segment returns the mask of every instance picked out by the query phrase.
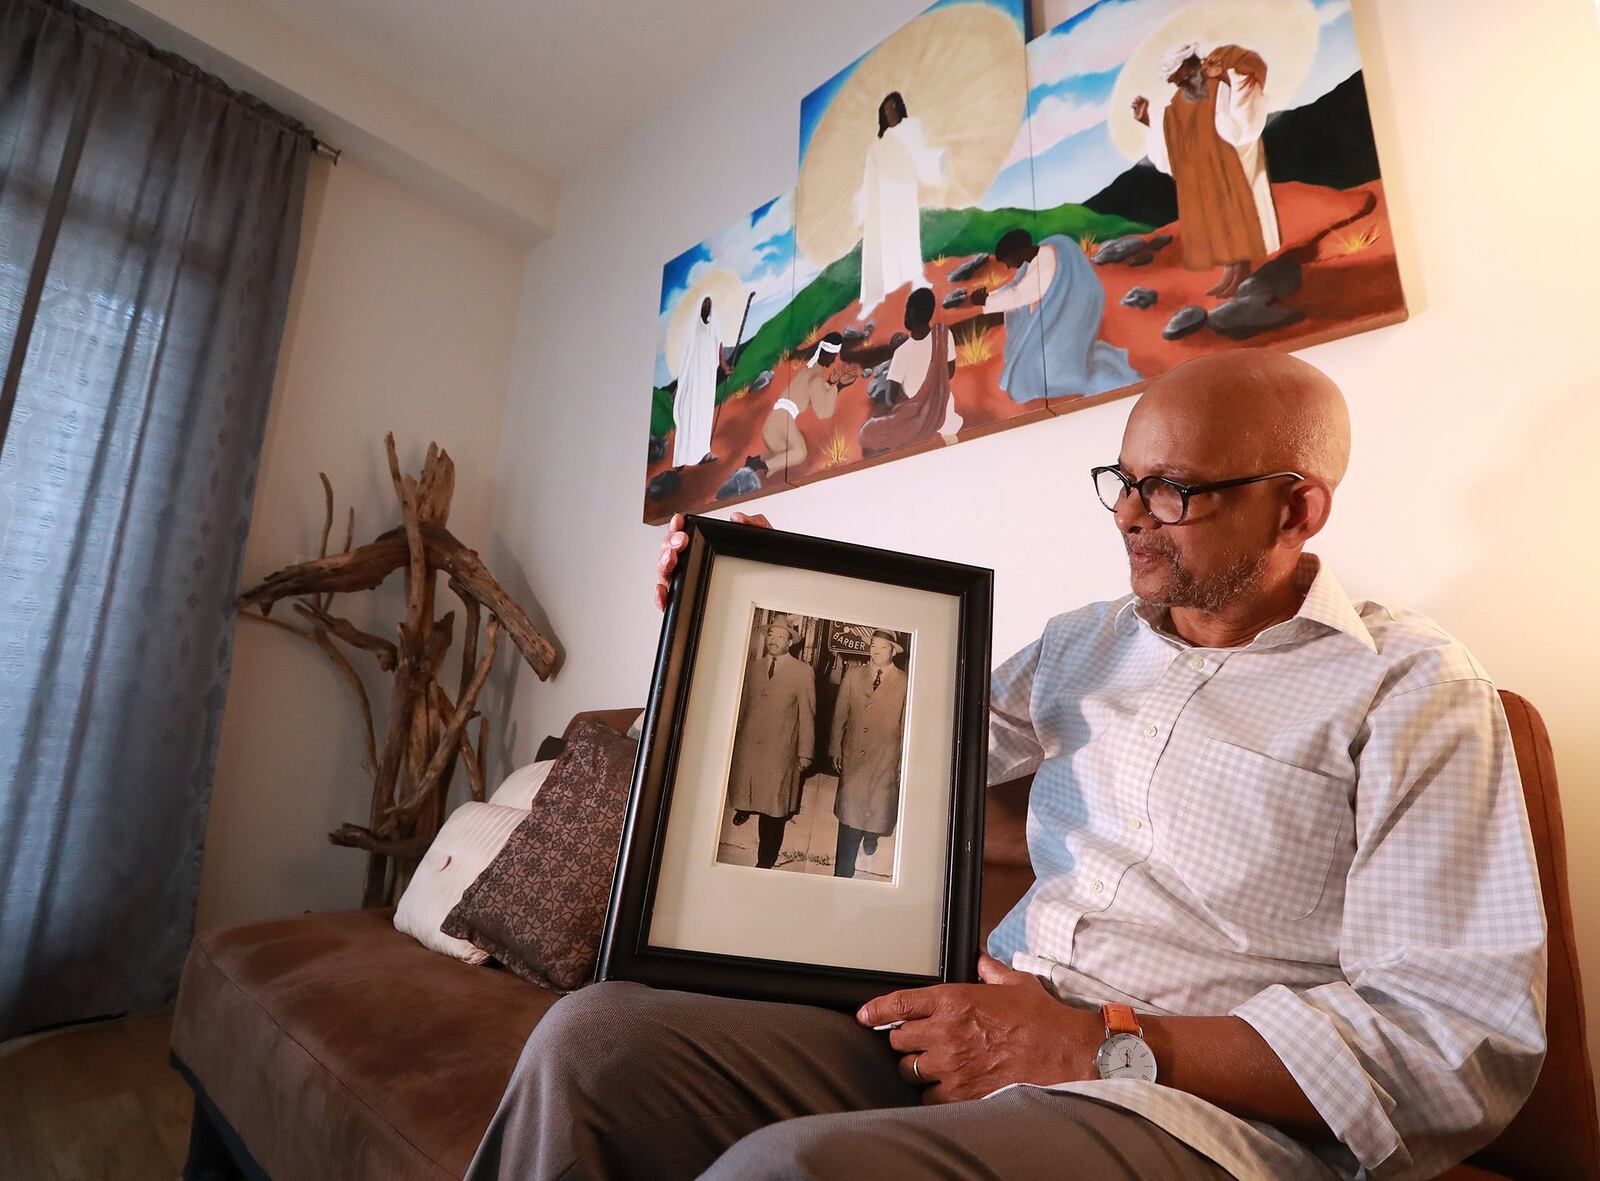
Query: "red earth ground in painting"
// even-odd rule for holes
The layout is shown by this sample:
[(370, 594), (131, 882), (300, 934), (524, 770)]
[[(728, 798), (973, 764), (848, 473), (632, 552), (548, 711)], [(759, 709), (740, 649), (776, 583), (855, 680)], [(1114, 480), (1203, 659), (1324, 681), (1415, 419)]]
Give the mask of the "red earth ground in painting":
[[(1181, 226), (1177, 222), (1157, 230), (1175, 239), (1143, 267), (1120, 263), (1095, 268), (1107, 295), (1102, 338), (1127, 350), (1134, 367), (1148, 379), (1201, 354), (1239, 347), (1297, 348), (1402, 320), (1406, 312), (1380, 180), (1344, 191), (1293, 182), (1273, 185), (1285, 254), (1296, 253), (1304, 263), (1302, 288), (1280, 301), (1307, 313), (1302, 321), (1237, 342), (1204, 328), (1176, 342), (1163, 339), (1162, 330), (1178, 308), (1194, 303), (1210, 310), (1225, 302), (1205, 293), (1221, 271), (1190, 272), (1183, 264)], [(1136, 392), (1139, 386), (1089, 399), (1068, 397), (1017, 404), (997, 386), (1003, 363), (1004, 333), (996, 318), (969, 307), (942, 309), (943, 296), (954, 287), (996, 286), (1010, 277), (998, 264), (957, 285), (946, 278), (962, 259), (930, 260), (927, 270), (943, 322), (951, 326), (958, 347), (984, 328), (983, 345), (961, 354), (952, 394), (964, 423), (961, 440)], [(713, 442), (718, 461), (682, 470), (680, 486), (670, 497), (645, 502), (645, 520), (658, 523), (675, 511), (701, 511), (752, 497), (715, 501), (715, 492), (750, 455), (762, 453), (761, 426), (810, 352), (802, 347), (775, 368), (773, 382), (758, 394), (741, 393), (721, 405)], [(834, 418), (823, 422), (809, 409), (797, 420), (810, 454), (798, 470), (768, 472), (759, 495), (944, 445), (940, 440), (868, 460), (861, 458), (858, 433), (871, 412), (866, 373), (841, 393)], [(877, 326), (870, 340), (843, 353), (845, 361), (867, 349), (866, 361), (884, 356), (891, 334), (902, 329), (907, 287), (889, 295), (870, 316)], [(810, 340), (859, 324), (853, 305), (816, 328)], [(1158, 303), (1144, 311), (1119, 303), (1135, 285), (1157, 291)], [(670, 466), (670, 435), (668, 457), (648, 465), (646, 482)]]

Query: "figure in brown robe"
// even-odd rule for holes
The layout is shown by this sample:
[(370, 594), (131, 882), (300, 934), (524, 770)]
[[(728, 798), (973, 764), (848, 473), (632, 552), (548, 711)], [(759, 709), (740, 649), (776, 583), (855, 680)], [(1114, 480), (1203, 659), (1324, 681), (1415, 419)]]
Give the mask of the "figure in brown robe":
[[(948, 326), (932, 322), (935, 304), (932, 289), (919, 287), (908, 298), (903, 322), (911, 338), (899, 346), (895, 358), (927, 350), (926, 373), (904, 381), (898, 380), (895, 360), (890, 360), (890, 408), (882, 415), (870, 418), (862, 425), (859, 437), (864, 458), (909, 448), (939, 435), (951, 408), (951, 381), (956, 367)], [(909, 380), (917, 380), (914, 392), (908, 392)]]
[[(1167, 77), (1178, 89), (1164, 111), (1162, 126), (1163, 153), (1152, 148), (1152, 158), (1163, 154), (1176, 186), (1181, 244), (1186, 266), (1193, 271), (1224, 267), (1223, 277), (1208, 293), (1228, 297), (1268, 253), (1250, 180), (1240, 160), (1238, 149), (1218, 134), (1217, 103), (1225, 70), (1209, 77), (1198, 52), (1188, 52)], [(1249, 76), (1264, 76), (1266, 65), (1259, 56), (1233, 46), (1232, 67)], [(1149, 127), (1149, 101), (1140, 95), (1133, 103), (1134, 118)]]

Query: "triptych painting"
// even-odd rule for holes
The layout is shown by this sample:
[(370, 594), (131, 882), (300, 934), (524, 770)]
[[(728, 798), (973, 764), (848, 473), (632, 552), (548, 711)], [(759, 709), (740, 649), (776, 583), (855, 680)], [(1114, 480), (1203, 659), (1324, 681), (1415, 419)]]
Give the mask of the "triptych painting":
[(1199, 354), (1244, 346), (1292, 349), (1397, 322), (1406, 316), (1348, 0), (1104, 0), (1030, 39), (1025, 0), (940, 0), (806, 96), (800, 105), (797, 186), (667, 262), (663, 274), (642, 515), (647, 522), (745, 500), (1137, 392), (1149, 379)]

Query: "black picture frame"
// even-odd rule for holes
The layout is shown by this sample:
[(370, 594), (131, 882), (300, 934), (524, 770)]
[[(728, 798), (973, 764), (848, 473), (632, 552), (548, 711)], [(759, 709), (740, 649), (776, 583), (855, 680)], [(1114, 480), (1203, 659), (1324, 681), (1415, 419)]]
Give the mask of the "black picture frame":
[[(902, 988), (977, 980), (992, 617), (992, 570), (698, 516), (689, 516), (684, 527), (692, 540), (676, 569), (662, 627), (596, 973), (597, 980), (630, 980), (658, 987), (851, 1010), (875, 996)], [(936, 976), (810, 964), (652, 946), (647, 943), (661, 868), (663, 841), (673, 805), (682, 727), (692, 685), (713, 566), (725, 556), (952, 595), (959, 600), (949, 822), (941, 921), (940, 973)]]

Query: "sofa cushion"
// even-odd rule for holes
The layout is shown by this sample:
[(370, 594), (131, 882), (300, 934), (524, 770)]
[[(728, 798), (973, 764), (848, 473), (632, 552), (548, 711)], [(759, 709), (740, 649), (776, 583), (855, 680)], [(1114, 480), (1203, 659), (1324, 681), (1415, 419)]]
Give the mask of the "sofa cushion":
[(460, 959), (470, 964), (482, 964), (489, 954), (467, 941), (444, 934), (440, 926), (468, 888), (499, 853), (514, 830), (526, 819), (527, 808), (470, 801), (461, 804), (450, 816), (415, 869), (395, 911), (394, 926), (432, 950)]
[(533, 803), (526, 818), (440, 926), (444, 934), (471, 941), (529, 980), (566, 992), (587, 982), (593, 973), (621, 837), (637, 743), (600, 722), (590, 720), (569, 732), (565, 749)]
[(507, 775), (498, 788), (489, 796), (488, 804), (527, 811), (555, 765), (556, 759), (552, 759), (542, 760), (517, 768)]
[(557, 997), (514, 976), (436, 954), (394, 929), (390, 909), (311, 914), (209, 931), (197, 937), (186, 962), (173, 1024), (172, 1049), (198, 1080), (273, 1181), (322, 1181), (330, 1177), (441, 1181), (462, 1176), (508, 1081), (526, 1038)]

